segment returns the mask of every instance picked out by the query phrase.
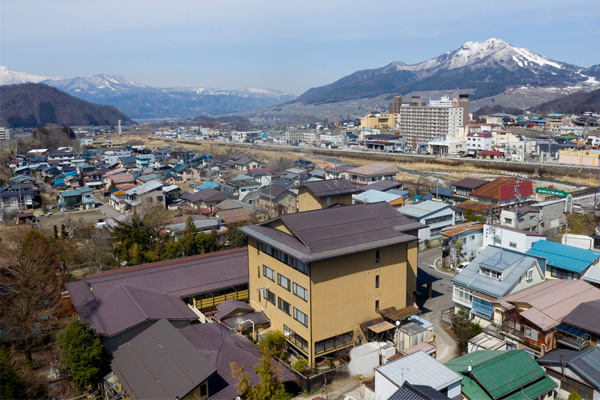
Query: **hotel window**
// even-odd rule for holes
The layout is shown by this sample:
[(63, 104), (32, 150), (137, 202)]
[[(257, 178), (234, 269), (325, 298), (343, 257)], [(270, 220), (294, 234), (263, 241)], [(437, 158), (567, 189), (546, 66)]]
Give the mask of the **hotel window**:
[(280, 274), (277, 274), (278, 280), (278, 284), (283, 287), (289, 291), (290, 289), (290, 280)]
[(297, 296), (306, 301), (308, 301), (308, 294), (306, 289), (299, 285), (295, 283), (293, 285), (293, 293)]
[(379, 300), (376, 300), (375, 303), (375, 311), (379, 311)]
[(280, 297), (278, 299), (278, 308), (284, 312), (289, 315), (291, 315), (291, 307), (289, 303), (284, 300)]
[(294, 319), (301, 323), (305, 326), (308, 326), (308, 319), (307, 315), (302, 312), (296, 308), (294, 306)]
[(276, 304), (276, 298), (275, 294), (268, 289), (263, 289), (263, 296), (265, 299), (266, 300), (274, 305)]
[(260, 266), (257, 267), (257, 273), (259, 279), (261, 276), (260, 270)]
[(274, 250), (271, 246), (264, 243), (262, 245), (263, 249), (263, 252), (271, 256), (275, 255), (274, 254)]
[(378, 263), (380, 262), (380, 250), (376, 250), (376, 255), (375, 259), (376, 258), (375, 262)]
[(290, 265), (290, 257), (286, 254), (280, 251), (277, 251), (277, 259), (283, 263), (289, 265)]
[(267, 278), (273, 281), (275, 281), (275, 271), (265, 265), (263, 265), (263, 275)]
[(293, 259), (292, 266), (295, 269), (305, 274), (308, 274), (308, 269), (307, 264), (303, 262), (296, 259)]
[(375, 287), (378, 288), (379, 288), (380, 284), (380, 279), (379, 275), (376, 275), (375, 280)]

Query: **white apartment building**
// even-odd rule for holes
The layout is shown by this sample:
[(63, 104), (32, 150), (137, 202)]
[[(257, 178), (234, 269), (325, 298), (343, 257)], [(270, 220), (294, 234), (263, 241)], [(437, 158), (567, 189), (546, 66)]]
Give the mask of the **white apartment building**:
[(420, 146), (425, 145), (429, 142), (436, 139), (441, 140), (452, 140), (458, 138), (459, 134), (459, 130), (463, 125), (463, 108), (459, 107), (417, 106), (402, 106), (396, 118), (397, 125), (400, 135), (405, 141), (408, 148), (416, 149)]
[(508, 143), (520, 141), (520, 137), (515, 135), (510, 131), (493, 131), (493, 145), (495, 148), (502, 147), (506, 147)]
[(12, 129), (11, 129), (4, 127), (0, 127), (0, 140), (8, 140), (11, 138), (12, 134)]
[(285, 135), (286, 141), (288, 145), (295, 145), (299, 143), (304, 141), (304, 135), (305, 131), (303, 130), (291, 129), (293, 130), (286, 130)]

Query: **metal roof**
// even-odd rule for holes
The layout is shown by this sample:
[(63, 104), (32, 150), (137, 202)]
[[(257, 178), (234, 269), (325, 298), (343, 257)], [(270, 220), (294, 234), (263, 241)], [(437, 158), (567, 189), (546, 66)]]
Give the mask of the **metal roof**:
[(387, 400), (448, 400), (449, 398), (441, 393), (437, 391), (429, 386), (421, 385), (411, 385), (409, 382), (405, 381), (402, 387), (392, 394)]
[[(358, 252), (412, 241), (417, 239), (401, 232), (411, 229), (419, 229), (422, 225), (411, 222), (390, 205), (384, 202), (377, 203), (335, 207), (285, 215), (261, 224), (242, 227), (241, 231), (258, 240), (269, 244), (303, 261), (315, 261), (323, 259), (342, 256)], [(280, 220), (293, 235), (286, 234), (271, 225)]]
[(430, 214), (441, 211), (447, 208), (451, 208), (452, 207), (448, 204), (430, 200), (427, 200), (420, 203), (414, 204), (406, 205), (398, 209), (402, 214), (418, 218), (422, 218)]
[(137, 336), (114, 351), (111, 366), (113, 371), (120, 381), (131, 399), (178, 398), (183, 398), (217, 371), (216, 367), (197, 349), (170, 323), (166, 320), (160, 320)]
[(161, 182), (155, 181), (149, 181), (126, 191), (127, 196), (128, 195), (141, 195), (152, 191), (157, 189), (162, 188), (163, 184)]
[[(562, 319), (562, 322), (571, 326), (576, 327), (586, 332), (591, 333), (597, 336), (600, 336), (600, 299), (594, 301), (584, 302), (580, 304)], [(589, 316), (597, 316), (597, 318), (592, 318)]]
[(387, 180), (380, 180), (369, 184), (360, 188), (360, 190), (364, 191), (373, 189), (374, 190), (384, 191), (384, 192), (391, 189), (396, 189), (404, 186), (402, 182), (389, 180), (385, 179)]
[[(231, 367), (231, 362), (235, 362), (238, 366), (243, 366), (252, 385), (256, 384), (261, 380), (256, 374), (253, 367), (258, 364), (261, 354), (257, 346), (242, 336), (233, 334), (225, 326), (215, 323), (189, 325), (180, 329), (181, 334), (216, 366), (218, 372), (209, 379), (209, 393), (217, 399), (232, 399), (238, 396), (236, 384), (239, 380), (232, 376)], [(279, 371), (283, 382), (295, 381), (295, 376), (286, 368), (280, 367)]]
[[(513, 288), (520, 278), (528, 269), (537, 264), (541, 269), (540, 273), (543, 277), (545, 269), (545, 264), (543, 259), (515, 251), (494, 246), (487, 246), (457, 275), (451, 281), (457, 283), (468, 288), (499, 298), (505, 295)], [(481, 274), (480, 270), (480, 266), (502, 272), (502, 280)]]
[(557, 349), (544, 355), (536, 361), (543, 366), (554, 366), (559, 369), (563, 362), (578, 373), (582, 377), (594, 386), (597, 391), (600, 390), (600, 349), (593, 347), (588, 347), (580, 351), (561, 349)]
[(349, 174), (356, 175), (369, 176), (387, 174), (396, 174), (399, 168), (394, 165), (383, 163), (372, 163), (365, 165), (349, 169), (346, 172)]
[(488, 182), (489, 181), (470, 178), (465, 178), (461, 180), (454, 183), (453, 186), (458, 187), (464, 188), (475, 189), (484, 185), (488, 183)]
[(422, 351), (419, 351), (375, 368), (376, 373), (379, 373), (395, 385), (399, 387), (406, 381), (413, 384), (430, 386), (436, 390), (441, 390), (461, 380), (461, 376)]
[(245, 311), (252, 312), (253, 308), (246, 303), (241, 301), (233, 300), (227, 300), (220, 304), (216, 307), (218, 312), (215, 315), (216, 318), (220, 320), (229, 316), (232, 312), (239, 311)]
[(352, 184), (344, 178), (338, 178), (340, 179), (322, 180), (310, 182), (305, 183), (304, 186), (316, 196), (318, 197), (322, 197), (339, 196), (357, 193), (359, 190)]
[(368, 190), (361, 193), (352, 196), (353, 200), (363, 203), (374, 203), (382, 201), (389, 203), (393, 202), (399, 199), (403, 199), (403, 196), (401, 195), (394, 194), (377, 190)]
[(526, 253), (546, 258), (548, 265), (568, 271), (575, 272), (581, 274), (600, 258), (600, 253), (592, 250), (588, 250), (560, 243), (552, 242), (545, 240), (541, 240), (534, 243)]

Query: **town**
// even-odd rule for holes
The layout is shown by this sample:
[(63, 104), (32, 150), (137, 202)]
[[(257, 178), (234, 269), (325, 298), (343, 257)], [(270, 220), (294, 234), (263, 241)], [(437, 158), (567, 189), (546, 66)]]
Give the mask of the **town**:
[[(368, 114), (356, 121), (318, 122), (280, 129), (272, 126), (241, 131), (227, 121), (213, 126), (178, 124), (16, 129), (1, 128), (0, 248), (7, 256), (2, 268), (3, 309), (1, 340), (36, 371), (27, 378), (35, 397), (88, 395), (111, 399), (179, 398), (184, 399), (285, 398), (314, 399), (567, 399), (574, 392), (584, 400), (600, 397), (600, 188), (600, 134), (597, 114), (565, 115), (472, 115), (468, 95), (430, 100), (393, 98), (386, 113)], [(439, 167), (453, 161), (452, 169)]]

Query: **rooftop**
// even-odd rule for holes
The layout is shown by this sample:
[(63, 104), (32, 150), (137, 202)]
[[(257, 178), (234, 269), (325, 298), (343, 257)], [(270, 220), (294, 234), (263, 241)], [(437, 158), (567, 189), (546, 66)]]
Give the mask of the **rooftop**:
[[(470, 196), (498, 201), (510, 200), (515, 198), (515, 191), (514, 187), (517, 181), (517, 178), (507, 177), (500, 177), (478, 188), (471, 192)], [(533, 189), (532, 182), (528, 180), (529, 181), (521, 181), (519, 191), (521, 197), (527, 197), (533, 195)]]
[(134, 399), (169, 398), (183, 398), (204, 381), (217, 371), (214, 364), (210, 361), (180, 333), (172, 324), (162, 319), (113, 352), (112, 369), (119, 379), (129, 396)]
[(368, 190), (361, 193), (356, 194), (352, 196), (353, 200), (357, 202), (364, 203), (369, 203), (384, 202), (391, 203), (396, 201), (401, 200), (399, 204), (402, 204), (403, 196), (401, 195), (385, 192), (377, 190)]
[(447, 208), (452, 208), (449, 204), (431, 200), (427, 200), (420, 203), (406, 205), (398, 209), (398, 211), (405, 215), (417, 218), (421, 218), (433, 213), (443, 210)]
[[(590, 318), (591, 315), (600, 316), (600, 299), (598, 299), (593, 301), (583, 302), (575, 307), (570, 313), (563, 317), (562, 322), (569, 325), (580, 329), (586, 332), (600, 336), (600, 318)], [(599, 293), (600, 289), (598, 289)]]
[(384, 191), (384, 192), (390, 189), (395, 189), (403, 187), (403, 183), (402, 182), (387, 180), (381, 180), (369, 184), (360, 188), (360, 190), (364, 191), (373, 189), (374, 190)]
[(448, 227), (443, 230), (441, 234), (444, 236), (449, 237), (463, 233), (468, 232), (482, 230), (483, 232), (483, 224), (479, 222), (467, 222), (465, 223), (459, 224)]
[(555, 350), (545, 355), (537, 360), (540, 365), (545, 366), (554, 366), (560, 370), (562, 362), (566, 364), (574, 370), (590, 384), (595, 386), (596, 390), (600, 389), (600, 349), (593, 347), (588, 347), (580, 351), (561, 349)]
[[(418, 239), (403, 232), (419, 229), (422, 225), (411, 221), (385, 202), (367, 204), (361, 204), (323, 209), (285, 215), (258, 225), (247, 226), (240, 228), (244, 233), (260, 241), (268, 243), (302, 261), (316, 261), (328, 258), (344, 256), (349, 254), (412, 241)], [(277, 223), (281, 223), (293, 234), (288, 234), (273, 227)]]
[(357, 188), (344, 178), (340, 178), (338, 179), (324, 180), (304, 183), (304, 186), (316, 196), (319, 197), (326, 197), (341, 196), (356, 193), (360, 191)]
[(349, 169), (346, 172), (349, 174), (354, 175), (371, 176), (387, 174), (396, 174), (399, 168), (394, 165), (383, 163), (372, 163), (366, 165)]
[(526, 252), (529, 254), (546, 258), (548, 265), (569, 271), (581, 274), (600, 258), (600, 253), (596, 251), (584, 249), (559, 243), (541, 240), (534, 243), (531, 248)]

